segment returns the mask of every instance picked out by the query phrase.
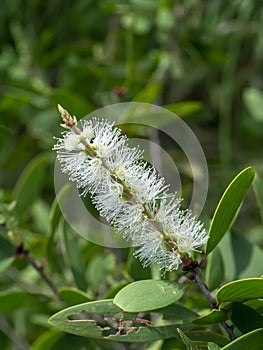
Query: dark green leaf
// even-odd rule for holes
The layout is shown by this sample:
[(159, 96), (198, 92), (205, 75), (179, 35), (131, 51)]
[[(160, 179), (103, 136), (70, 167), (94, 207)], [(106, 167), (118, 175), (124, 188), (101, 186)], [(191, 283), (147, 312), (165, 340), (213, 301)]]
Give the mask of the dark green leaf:
[(252, 299), (257, 299), (263, 297), (263, 278), (249, 278), (247, 279), (239, 280), (231, 282), (221, 287), (217, 292), (216, 297), (219, 303), (228, 302), (241, 302)]
[(197, 317), (198, 317), (198, 314), (182, 305), (176, 303), (167, 306), (163, 308), (158, 309), (155, 311), (163, 315), (163, 319), (170, 320), (178, 321), (181, 320), (185, 322), (188, 322)]
[(206, 254), (209, 254), (216, 246), (220, 241), (226, 232), (229, 230), (233, 223), (238, 210), (254, 177), (255, 172), (252, 167), (248, 167), (241, 172), (235, 177), (227, 188), (222, 196), (214, 214), (209, 230), (208, 235), (208, 239), (206, 247)]
[(138, 312), (152, 310), (164, 307), (168, 305), (173, 303), (178, 300), (183, 296), (184, 292), (184, 288), (181, 284), (173, 283), (167, 281), (161, 280), (143, 280), (141, 281), (137, 281), (130, 284), (123, 288), (115, 297), (113, 302), (122, 309), (129, 312)]
[(86, 302), (92, 300), (91, 296), (90, 296), (86, 293), (80, 290), (72, 288), (63, 288), (59, 289), (58, 293), (62, 300), (66, 301), (68, 304), (73, 305)]
[(242, 333), (246, 333), (258, 328), (263, 327), (263, 316), (262, 316), (256, 311), (248, 306), (245, 305), (241, 303), (233, 303), (231, 309), (231, 319), (234, 324)]
[(210, 311), (206, 314), (192, 320), (191, 322), (195, 324), (206, 324), (219, 323), (228, 319), (229, 317), (229, 312), (224, 310), (214, 310)]

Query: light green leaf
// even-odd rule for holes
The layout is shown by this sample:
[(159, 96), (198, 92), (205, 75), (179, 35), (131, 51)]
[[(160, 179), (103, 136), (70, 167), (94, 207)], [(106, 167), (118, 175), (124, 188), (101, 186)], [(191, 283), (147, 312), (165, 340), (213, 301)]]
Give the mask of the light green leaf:
[(244, 90), (243, 96), (244, 102), (251, 116), (257, 121), (263, 121), (263, 92), (257, 89), (253, 88), (248, 88)]
[(115, 305), (113, 303), (111, 298), (107, 300), (102, 300), (76, 305), (58, 312), (49, 319), (49, 323), (53, 326), (65, 332), (85, 337), (125, 342), (149, 342), (161, 339), (172, 337), (176, 334), (176, 329), (179, 328), (185, 331), (194, 327), (188, 324), (183, 325), (178, 323), (165, 326), (148, 326), (147, 321), (137, 317), (137, 313), (129, 313), (125, 312)]
[(210, 291), (211, 291), (218, 287), (223, 280), (224, 278), (224, 268), (223, 261), (221, 255), (220, 250), (216, 247), (207, 258), (207, 264), (205, 280), (207, 286)]
[(227, 188), (222, 196), (212, 219), (208, 234), (208, 239), (206, 247), (206, 254), (208, 254), (215, 248), (222, 238), (232, 225), (239, 208), (254, 177), (255, 172), (252, 167), (248, 167), (241, 172), (235, 177)]
[(262, 350), (263, 338), (263, 329), (261, 328), (250, 332), (238, 338), (221, 349), (223, 350)]
[(140, 281), (137, 281), (130, 284), (125, 287), (119, 292), (118, 292), (113, 301), (114, 303), (122, 309), (129, 312), (138, 312), (152, 310), (164, 307), (168, 305), (173, 303), (178, 300), (183, 296), (184, 292), (184, 288), (181, 284), (173, 283), (163, 280), (144, 280)]
[(263, 278), (249, 278), (247, 279), (239, 280), (231, 282), (221, 287), (217, 292), (216, 297), (219, 303), (228, 302), (241, 302), (252, 299), (257, 299), (263, 297)]

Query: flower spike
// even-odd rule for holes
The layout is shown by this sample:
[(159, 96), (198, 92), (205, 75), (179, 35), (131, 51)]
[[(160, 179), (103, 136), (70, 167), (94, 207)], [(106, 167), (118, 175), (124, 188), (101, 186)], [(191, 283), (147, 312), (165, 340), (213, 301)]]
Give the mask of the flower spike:
[(143, 152), (136, 147), (130, 148), (127, 143), (127, 139), (114, 124), (106, 120), (93, 119), (81, 121), (78, 129), (76, 117), (71, 117), (65, 109), (58, 104), (59, 111), (64, 122), (63, 126), (71, 130), (64, 132), (53, 149), (57, 151), (57, 157), (61, 165), (62, 171), (68, 174), (71, 181), (75, 182), (78, 188), (82, 189), (83, 197), (89, 192), (96, 208), (103, 217), (125, 238), (132, 241), (133, 245), (137, 247), (134, 255), (139, 258), (144, 267), (158, 263), (162, 272), (176, 270), (186, 257), (207, 241), (207, 234), (202, 225), (189, 210), (183, 211), (180, 207), (181, 199), (177, 198), (176, 193), (169, 193), (167, 185), (164, 178), (160, 176), (155, 168), (144, 161), (142, 157)]

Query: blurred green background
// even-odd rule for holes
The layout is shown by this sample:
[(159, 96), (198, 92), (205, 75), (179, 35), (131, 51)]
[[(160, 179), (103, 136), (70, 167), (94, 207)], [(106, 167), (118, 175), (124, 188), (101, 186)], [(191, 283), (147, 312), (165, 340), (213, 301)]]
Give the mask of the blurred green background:
[[(54, 143), (53, 136), (59, 136), (61, 131), (57, 102), (80, 118), (99, 108), (113, 103), (134, 101), (159, 104), (174, 112), (188, 124), (196, 134), (204, 150), (208, 162), (210, 181), (208, 198), (203, 215), (204, 219), (210, 218), (222, 192), (236, 173), (248, 165), (254, 166), (260, 177), (263, 173), (262, 157), (263, 139), (263, 5), (262, 1), (236, 0), (228, 2), (217, 0), (185, 0), (180, 1), (160, 0), (97, 1), (93, 0), (54, 0), (50, 1), (36, 0), (8, 0), (1, 2), (0, 19), (0, 186), (2, 190), (0, 218), (1, 229), (0, 244), (2, 248), (0, 258), (4, 261), (14, 254), (14, 248), (22, 242), (38, 261), (47, 261), (54, 280), (58, 286), (76, 286), (80, 289), (89, 291), (94, 298), (103, 295), (106, 289), (116, 284), (112, 274), (121, 274), (124, 265), (119, 264), (119, 270), (115, 270), (116, 261), (125, 261), (127, 252), (113, 253), (73, 235), (65, 236), (65, 230), (55, 228), (59, 221), (54, 216), (55, 206), (49, 223), (50, 208), (54, 199), (53, 172), (55, 154), (51, 150)], [(47, 317), (60, 308), (53, 304), (48, 308), (39, 306), (32, 321), (32, 312), (18, 312), (15, 319), (0, 319), (0, 343), (8, 348), (14, 327), (22, 349), (26, 349), (45, 330)], [(16, 288), (38, 292), (46, 286), (37, 286), (38, 276), (21, 260), (17, 259), (8, 271), (0, 276), (0, 290)], [(262, 228), (259, 211), (252, 191), (248, 197), (235, 227), (237, 231), (255, 243), (260, 243)], [(65, 256), (70, 245), (81, 251), (78, 263), (79, 271), (74, 270)], [(149, 276), (149, 272), (131, 264), (127, 270), (134, 279)], [(57, 244), (55, 253), (52, 243), (58, 230), (62, 230), (63, 242)], [(189, 174), (184, 169), (184, 164), (178, 164), (186, 178), (185, 196), (188, 197)], [(88, 265), (85, 282), (80, 275)], [(13, 198), (17, 201), (16, 208), (11, 207)], [(95, 270), (98, 279), (93, 280)], [(131, 131), (140, 134), (140, 129)]]

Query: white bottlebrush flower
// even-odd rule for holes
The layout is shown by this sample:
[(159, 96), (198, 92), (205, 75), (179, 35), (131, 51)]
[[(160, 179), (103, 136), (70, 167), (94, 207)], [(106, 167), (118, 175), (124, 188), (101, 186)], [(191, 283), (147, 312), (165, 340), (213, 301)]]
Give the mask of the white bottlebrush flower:
[(115, 127), (109, 121), (94, 119), (81, 122), (81, 127), (77, 128), (77, 121), (75, 117), (71, 117), (60, 105), (59, 109), (64, 122), (63, 126), (71, 130), (66, 133), (62, 133), (62, 139), (57, 139), (57, 143), (54, 147), (58, 154), (58, 158), (63, 172), (68, 173), (70, 180), (76, 183), (77, 187), (82, 190), (81, 195), (85, 196), (89, 191), (95, 206), (101, 215), (118, 230), (123, 237), (132, 241), (133, 245), (137, 247), (135, 254), (142, 262), (144, 266), (149, 266), (155, 263), (159, 264), (162, 272), (176, 270), (181, 262), (183, 257), (190, 254), (206, 242), (207, 236), (202, 224), (196, 220), (195, 216), (189, 211), (184, 211), (180, 209), (181, 200), (177, 198), (175, 194), (170, 194), (164, 179), (158, 173), (154, 167), (146, 163), (142, 158), (143, 152), (138, 148), (130, 148), (127, 144), (127, 137), (121, 134), (121, 130)]

